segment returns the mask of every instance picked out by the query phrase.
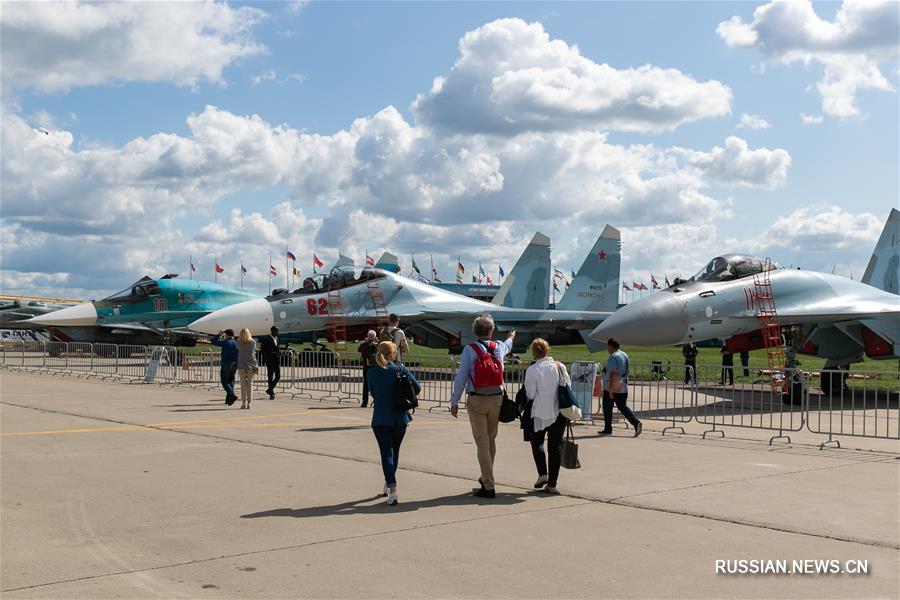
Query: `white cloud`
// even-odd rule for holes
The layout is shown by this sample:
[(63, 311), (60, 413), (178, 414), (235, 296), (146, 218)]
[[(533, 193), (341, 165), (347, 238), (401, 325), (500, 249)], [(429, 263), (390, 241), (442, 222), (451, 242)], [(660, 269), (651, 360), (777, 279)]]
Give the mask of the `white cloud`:
[(737, 128), (763, 129), (767, 129), (771, 127), (770, 123), (760, 116), (754, 114), (742, 113)]
[(817, 125), (823, 123), (824, 117), (820, 115), (810, 115), (802, 112), (800, 116), (803, 123), (807, 125)]
[(256, 86), (263, 82), (268, 81), (273, 81), (277, 80), (277, 74), (275, 70), (268, 69), (270, 70), (265, 70), (255, 75), (251, 75), (250, 79), (253, 85)]
[(292, 0), (288, 2), (286, 8), (288, 12), (293, 15), (296, 15), (303, 11), (309, 3), (309, 0)]
[(689, 164), (701, 170), (704, 176), (711, 182), (731, 187), (758, 187), (772, 189), (783, 184), (786, 179), (788, 170), (791, 164), (791, 156), (785, 149), (770, 150), (766, 148), (750, 149), (746, 141), (738, 137), (731, 136), (726, 139), (725, 147), (714, 147), (710, 153), (679, 149)]
[(726, 244), (732, 248), (743, 248), (746, 252), (770, 257), (784, 266), (794, 265), (813, 270), (829, 271), (837, 265), (839, 274), (848, 276), (853, 272), (860, 274), (872, 252), (884, 225), (885, 215), (876, 215), (868, 212), (854, 213), (834, 205), (820, 203), (796, 209), (786, 216), (780, 216), (760, 234), (745, 240), (727, 240)]
[(446, 76), (435, 78), (431, 91), (419, 95), (413, 104), (413, 112), (423, 124), (451, 131), (511, 135), (528, 131), (595, 129), (648, 132), (670, 130), (690, 121), (729, 114), (732, 94), (728, 87), (715, 80), (700, 82), (678, 70), (646, 65), (636, 68), (616, 69), (607, 64), (599, 64), (581, 55), (579, 49), (561, 40), (551, 40), (540, 23), (527, 23), (519, 19), (499, 19), (466, 33), (459, 43), (460, 57)]
[(0, 13), (0, 33), (2, 37), (2, 83), (6, 90), (30, 88), (45, 92), (53, 92), (83, 86), (122, 81), (170, 82), (177, 85), (195, 87), (202, 79), (221, 84), (223, 69), (241, 58), (265, 52), (266, 48), (252, 38), (250, 31), (266, 14), (253, 7), (231, 8), (226, 2), (7, 2)]
[(895, 64), (900, 52), (900, 4), (893, 1), (871, 1), (845, 0), (832, 22), (818, 17), (810, 0), (795, 0), (789, 2), (773, 1), (755, 8), (752, 22), (748, 23), (736, 16), (717, 25), (717, 33), (729, 46), (756, 47), (769, 58), (788, 64), (817, 62), (823, 66), (824, 74), (816, 86), (822, 98), (823, 112), (831, 116), (847, 118), (861, 115), (856, 103), (857, 92), (866, 89), (889, 91), (894, 89), (881, 72), (878, 65), (883, 61)]

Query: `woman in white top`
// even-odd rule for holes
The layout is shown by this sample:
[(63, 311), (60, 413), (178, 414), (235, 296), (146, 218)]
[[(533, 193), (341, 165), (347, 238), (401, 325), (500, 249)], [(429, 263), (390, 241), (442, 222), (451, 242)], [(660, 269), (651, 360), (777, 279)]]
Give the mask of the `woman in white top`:
[[(534, 460), (539, 476), (533, 487), (551, 494), (559, 494), (556, 488), (560, 465), (560, 446), (568, 420), (560, 414), (557, 397), (557, 387), (563, 383), (571, 383), (564, 364), (555, 362), (549, 355), (550, 348), (547, 341), (537, 337), (530, 346), (535, 361), (526, 371), (524, 386), (530, 411), (527, 415), (531, 422), (529, 428), (526, 423), (526, 439), (530, 439)], [(549, 468), (543, 445), (546, 436), (548, 442)]]

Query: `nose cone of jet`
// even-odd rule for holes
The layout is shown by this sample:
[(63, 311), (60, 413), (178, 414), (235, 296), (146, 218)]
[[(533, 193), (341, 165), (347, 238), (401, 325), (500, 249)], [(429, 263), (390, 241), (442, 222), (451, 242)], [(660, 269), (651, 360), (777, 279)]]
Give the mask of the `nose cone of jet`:
[(274, 314), (267, 300), (260, 298), (232, 305), (213, 312), (191, 323), (188, 329), (207, 334), (215, 334), (226, 329), (232, 329), (237, 334), (241, 328), (248, 328), (253, 335), (262, 335), (267, 333), (274, 324)]
[(26, 321), (26, 323), (48, 327), (71, 326), (94, 326), (97, 322), (97, 312), (93, 304), (89, 302), (85, 302), (31, 318)]
[(688, 326), (685, 310), (686, 304), (672, 293), (662, 292), (623, 307), (606, 319), (591, 333), (591, 337), (599, 341), (615, 338), (624, 345), (647, 347), (680, 344), (686, 335)]

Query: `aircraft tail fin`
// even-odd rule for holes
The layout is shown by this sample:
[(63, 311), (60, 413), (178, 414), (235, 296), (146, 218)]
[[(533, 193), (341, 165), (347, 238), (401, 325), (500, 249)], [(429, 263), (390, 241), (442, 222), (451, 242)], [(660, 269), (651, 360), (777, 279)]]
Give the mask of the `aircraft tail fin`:
[(546, 309), (549, 299), (551, 261), (550, 256), (550, 238), (543, 233), (537, 232), (505, 279), (503, 284), (491, 302), (501, 306), (513, 308)]
[(862, 279), (862, 282), (887, 292), (900, 295), (898, 288), (898, 280), (900, 280), (900, 211), (892, 209)]
[(616, 228), (606, 225), (562, 298), (557, 305), (558, 309), (570, 310), (615, 311), (618, 307), (621, 255), (621, 234)]
[(376, 263), (375, 267), (391, 272), (396, 273), (400, 273), (399, 261), (397, 256), (389, 252), (384, 252)]
[(353, 259), (344, 255), (339, 252), (339, 257), (335, 263), (333, 267), (340, 268), (353, 267), (354, 263)]

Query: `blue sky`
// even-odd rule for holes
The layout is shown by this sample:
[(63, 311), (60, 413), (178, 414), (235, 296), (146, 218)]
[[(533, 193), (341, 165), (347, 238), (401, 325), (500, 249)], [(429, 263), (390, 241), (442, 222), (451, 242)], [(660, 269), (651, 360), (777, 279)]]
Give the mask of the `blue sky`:
[[(10, 1), (2, 11), (3, 129), (2, 284), (4, 291), (97, 297), (145, 274), (182, 270), (190, 253), (205, 275), (216, 255), (234, 278), (239, 259), (252, 267), (247, 284), (265, 290), (268, 255), (288, 244), (306, 273), (313, 250), (333, 262), (339, 249), (359, 259), (363, 251), (432, 254), (444, 279), (451, 279), (457, 254), (468, 264), (511, 265), (535, 230), (547, 232), (562, 268), (576, 267), (606, 222), (623, 229), (623, 276), (648, 281), (650, 272), (688, 275), (720, 251), (744, 251), (770, 255), (782, 263), (859, 275), (891, 207), (898, 206), (898, 4), (797, 4), (789, 9), (760, 3), (281, 3), (77, 5), (51, 3), (49, 8)], [(463, 37), (473, 40), (464, 61), (459, 47)], [(446, 77), (444, 88), (432, 90), (435, 77)]]

